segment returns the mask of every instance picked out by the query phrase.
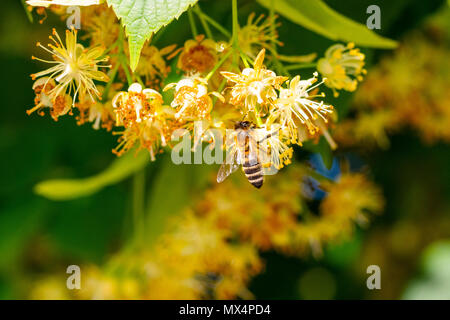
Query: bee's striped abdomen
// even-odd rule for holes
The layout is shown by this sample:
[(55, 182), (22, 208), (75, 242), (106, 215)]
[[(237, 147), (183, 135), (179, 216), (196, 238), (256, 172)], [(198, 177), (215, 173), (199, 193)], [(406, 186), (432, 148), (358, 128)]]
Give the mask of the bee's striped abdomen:
[(253, 165), (249, 162), (247, 161), (243, 164), (242, 168), (248, 180), (254, 187), (259, 188), (262, 186), (263, 182), (263, 177), (261, 164), (259, 162)]
[(244, 139), (244, 160), (242, 165), (242, 169), (245, 175), (248, 180), (254, 187), (259, 188), (263, 185), (263, 174), (262, 167), (258, 159), (255, 146), (251, 145), (249, 136), (247, 132), (242, 132), (243, 136), (240, 137)]

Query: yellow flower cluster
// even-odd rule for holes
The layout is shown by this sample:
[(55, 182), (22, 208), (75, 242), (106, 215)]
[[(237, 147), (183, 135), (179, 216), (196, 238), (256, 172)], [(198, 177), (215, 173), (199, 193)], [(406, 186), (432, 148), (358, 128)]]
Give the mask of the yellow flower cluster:
[(137, 141), (139, 142), (139, 149), (144, 148), (148, 150), (153, 161), (155, 158), (155, 154), (160, 152), (160, 147), (165, 147), (170, 138), (170, 134), (175, 123), (173, 110), (163, 105), (163, 100), (160, 93), (152, 89), (143, 89), (139, 83), (133, 83), (129, 88), (127, 92), (120, 92), (113, 98), (112, 103), (116, 116), (116, 126), (124, 126), (124, 131), (120, 132), (119, 145), (112, 151), (118, 155), (122, 154), (134, 146)]
[(206, 221), (199, 220), (187, 211), (168, 232), (161, 237), (153, 250), (138, 250), (131, 253), (123, 253), (114, 257), (104, 269), (94, 266), (87, 266), (83, 268), (84, 272), (80, 290), (70, 298), (85, 299), (202, 299), (208, 298), (227, 299), (238, 297), (247, 299), (252, 297), (245, 286), (251, 277), (261, 271), (262, 263), (255, 249), (250, 246), (243, 244), (232, 245), (226, 242), (227, 237), (226, 232), (219, 232)]
[(186, 41), (183, 48), (177, 63), (178, 68), (189, 74), (190, 73), (198, 73), (202, 74), (209, 71), (213, 69), (217, 62), (218, 57), (217, 53), (220, 48), (218, 44), (211, 39), (205, 39), (204, 35), (199, 35), (193, 40), (191, 39)]
[(405, 43), (397, 49), (393, 56), (384, 58), (381, 62), (371, 73), (356, 95), (354, 105), (356, 114), (355, 118), (346, 120), (337, 127), (334, 136), (343, 145), (376, 145), (386, 147), (390, 144), (386, 134), (395, 132), (406, 126), (413, 128), (424, 141), (430, 143), (438, 141), (450, 142), (450, 93), (448, 89), (450, 85), (450, 70), (449, 49), (445, 46), (430, 40), (426, 35), (416, 33), (407, 37)]
[[(200, 34), (188, 41), (178, 50), (174, 44), (160, 49), (148, 43), (143, 48), (139, 65), (134, 73), (128, 68), (128, 46), (118, 21), (111, 9), (104, 5), (82, 7), (83, 27), (86, 32), (84, 39), (91, 44), (87, 49), (77, 41), (77, 30), (66, 31), (65, 45), (54, 30), (50, 50), (38, 44), (52, 55), (53, 61), (35, 59), (55, 65), (49, 69), (32, 75), (36, 81), (33, 87), (36, 94), (35, 105), (28, 113), (35, 111), (42, 115), (47, 107), (54, 119), (66, 114), (73, 115), (76, 108), (78, 124), (91, 122), (95, 129), (104, 128), (119, 136), (117, 147), (112, 151), (120, 156), (134, 146), (148, 150), (152, 159), (167, 146), (171, 147), (170, 139), (176, 129), (193, 130), (195, 121), (202, 121), (204, 130), (214, 128), (224, 132), (235, 127), (235, 123), (246, 119), (267, 136), (267, 149), (270, 153), (270, 162), (278, 168), (290, 163), (293, 155), (293, 144), (301, 145), (305, 141), (324, 135), (334, 149), (336, 145), (327, 129), (335, 109), (323, 101), (325, 95), (317, 91), (322, 82), (336, 90), (354, 90), (363, 70), (364, 56), (351, 45), (347, 46), (337, 45), (331, 47), (317, 65), (318, 70), (327, 77), (318, 83), (318, 71), (309, 80), (296, 76), (290, 79), (267, 68), (264, 62), (267, 49), (271, 51), (270, 60), (276, 59), (274, 46), (280, 43), (277, 38), (275, 17), (266, 19), (250, 14), (246, 25), (239, 30), (237, 39), (227, 42), (217, 42)], [(167, 60), (177, 56), (176, 67), (182, 78), (173, 83), (165, 83), (171, 71)], [(98, 70), (107, 59), (111, 68), (108, 75)], [(211, 142), (211, 136), (200, 136), (194, 143)], [(95, 85), (98, 81), (107, 83), (103, 86)], [(124, 81), (130, 89), (124, 92)], [(291, 61), (301, 61), (294, 57)]]
[[(75, 104), (75, 105), (79, 112), (77, 119), (77, 124), (81, 125), (87, 122), (93, 123), (92, 127), (97, 130), (101, 127), (107, 130), (107, 131), (111, 131), (115, 124), (115, 113), (111, 104), (111, 100), (115, 93), (115, 90), (110, 90), (105, 100), (96, 100), (92, 101), (89, 97), (85, 97)], [(98, 90), (102, 95), (105, 91), (104, 86), (98, 86)]]
[[(274, 249), (284, 253), (300, 255), (311, 249), (315, 255), (320, 252), (321, 245), (337, 240), (350, 233), (355, 222), (361, 224), (367, 222), (366, 212), (380, 212), (383, 207), (383, 198), (379, 189), (363, 175), (358, 173), (344, 174), (335, 182), (326, 181), (320, 182), (320, 188), (326, 191), (327, 195), (322, 201), (318, 215), (310, 213), (307, 207), (307, 202), (301, 182), (308, 174), (305, 169), (294, 165), (266, 188), (256, 192), (250, 185), (237, 182), (224, 183), (206, 192), (205, 197), (198, 205), (198, 211), (202, 219), (211, 219), (217, 227), (226, 230), (234, 230), (240, 241), (249, 242), (260, 250)], [(292, 188), (292, 181), (298, 181), (298, 188)]]
[(255, 14), (251, 13), (248, 17), (247, 24), (240, 29), (238, 36), (239, 46), (245, 55), (253, 59), (257, 56), (258, 52), (262, 48), (270, 50), (273, 44), (283, 45), (278, 39), (278, 35), (276, 29), (279, 25), (276, 21), (277, 16), (273, 16), (273, 22), (270, 16), (266, 18), (263, 14), (259, 15), (255, 20)]
[(119, 37), (120, 31), (120, 25), (111, 7), (103, 6), (88, 6), (82, 8), (80, 20), (83, 22), (82, 28), (86, 30), (86, 38), (88, 38), (90, 42), (90, 46), (103, 46), (106, 48), (111, 48), (115, 43)]
[(363, 70), (365, 55), (360, 52), (359, 49), (355, 48), (353, 43), (349, 43), (346, 47), (341, 44), (337, 44), (330, 47), (326, 52), (324, 57), (319, 60), (317, 66), (318, 70), (325, 78), (325, 84), (333, 90), (335, 96), (338, 96), (338, 90), (355, 91), (357, 87), (357, 82), (362, 80), (362, 74), (366, 74), (366, 70), (364, 68)]
[[(152, 160), (167, 147), (172, 147), (171, 138), (177, 129), (194, 130), (196, 121), (201, 122), (203, 132), (212, 128), (225, 132), (245, 120), (249, 128), (255, 128), (257, 141), (266, 141), (270, 157), (268, 161), (278, 169), (291, 163), (294, 146), (324, 136), (334, 150), (336, 145), (327, 128), (335, 118), (334, 107), (325, 101), (325, 94), (318, 90), (323, 83), (337, 94), (338, 90), (354, 91), (364, 73), (364, 55), (352, 45), (333, 45), (313, 67), (318, 70), (306, 78), (298, 75), (291, 77), (282, 63), (300, 63), (288, 69), (305, 68), (305, 61), (314, 61), (315, 55), (291, 57), (278, 54), (275, 46), (283, 44), (278, 40), (276, 16), (265, 19), (251, 14), (242, 28), (233, 23), (233, 35), (215, 22), (215, 27), (230, 40), (215, 42), (209, 29), (204, 27), (207, 38), (193, 30), (193, 39), (188, 40), (178, 49), (175, 43), (159, 50), (153, 41), (145, 44), (136, 71), (129, 67), (129, 51), (123, 30), (111, 9), (104, 5), (83, 7), (83, 42), (90, 43), (87, 47), (80, 43), (75, 30), (66, 31), (65, 45), (55, 30), (49, 48), (39, 45), (52, 55), (52, 60), (33, 59), (52, 64), (48, 70), (34, 74), (35, 105), (28, 113), (35, 111), (42, 115), (46, 107), (55, 120), (66, 114), (75, 115), (79, 125), (90, 121), (95, 129), (104, 128), (119, 136), (117, 147), (112, 151), (119, 156), (133, 148), (148, 150)], [(230, 179), (206, 191), (202, 199), (176, 216), (168, 229), (151, 248), (140, 246), (121, 251), (103, 267), (83, 266), (82, 289), (73, 294), (59, 288), (55, 277), (39, 282), (31, 293), (32, 297), (99, 299), (149, 299), (252, 298), (248, 285), (253, 276), (261, 272), (264, 264), (259, 253), (268, 249), (294, 255), (301, 255), (311, 251), (316, 255), (320, 254), (322, 246), (351, 233), (353, 225), (367, 222), (366, 211), (379, 212), (383, 206), (383, 199), (377, 187), (361, 174), (342, 173), (337, 181), (319, 180), (319, 186), (326, 194), (317, 213), (310, 212), (303, 187), (304, 181), (311, 173), (309, 168), (297, 164), (282, 173), (265, 188), (258, 191), (241, 179)], [(214, 141), (212, 135), (194, 135), (194, 144)], [(30, 1), (31, 5), (58, 4), (65, 1)], [(110, 67), (106, 75), (99, 67)], [(227, 149), (226, 140), (221, 148)]]
[[(266, 68), (263, 63), (266, 49), (262, 49), (256, 58), (253, 68), (245, 68), (239, 74), (222, 71), (221, 74), (233, 84), (228, 88), (229, 102), (233, 106), (243, 108), (242, 113), (256, 122), (259, 128), (264, 129), (270, 132), (275, 128), (278, 132), (276, 141), (269, 139), (269, 145), (273, 152), (279, 152), (272, 163), (279, 163), (279, 167), (289, 163), (292, 155), (292, 149), (287, 146), (291, 144), (299, 144), (321, 133), (325, 133), (327, 128), (321, 124), (329, 122), (329, 116), (333, 111), (333, 106), (314, 100), (325, 97), (325, 94), (314, 94), (315, 89), (319, 87), (323, 82), (316, 83), (318, 75), (316, 72), (311, 79), (301, 80), (298, 75), (289, 81), (287, 77), (279, 76), (273, 71)], [(285, 152), (288, 148), (289, 152)]]
[[(315, 255), (320, 255), (322, 246), (351, 234), (355, 223), (366, 225), (369, 212), (376, 213), (383, 208), (383, 198), (379, 189), (361, 173), (344, 173), (336, 182), (322, 181), (319, 186), (327, 193), (320, 206), (318, 214), (312, 214), (307, 208), (307, 202), (302, 185), (303, 178), (308, 175), (305, 168), (292, 166), (266, 188), (257, 191), (242, 179), (232, 179), (209, 189), (191, 209), (185, 210), (171, 221), (169, 228), (156, 242), (154, 248), (126, 250), (109, 261), (105, 267), (85, 266), (80, 289), (72, 296), (68, 296), (68, 291), (56, 286), (65, 286), (65, 278), (58, 283), (53, 277), (36, 283), (31, 295), (41, 298), (122, 299), (203, 299), (207, 298), (226, 299), (241, 298), (248, 299), (253, 297), (247, 287), (250, 280), (263, 270), (264, 264), (258, 253), (273, 250), (292, 255), (303, 256), (310, 251)], [(293, 180), (298, 187), (292, 189)]]

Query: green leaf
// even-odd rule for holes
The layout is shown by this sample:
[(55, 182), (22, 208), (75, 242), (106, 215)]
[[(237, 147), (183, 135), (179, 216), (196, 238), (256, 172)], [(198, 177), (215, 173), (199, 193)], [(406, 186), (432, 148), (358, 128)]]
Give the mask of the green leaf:
[(134, 71), (138, 64), (141, 50), (146, 40), (150, 39), (151, 35), (178, 17), (191, 6), (195, 4), (198, 0), (107, 0), (108, 5), (112, 6), (114, 11), (125, 27), (129, 41), (130, 59), (130, 68)]
[(368, 29), (366, 25), (354, 21), (342, 15), (326, 5), (323, 1), (319, 0), (256, 0), (262, 5), (270, 9), (273, 2), (274, 10), (289, 20), (321, 35), (330, 39), (353, 42), (361, 46), (390, 49), (396, 47), (397, 43), (391, 39), (385, 38)]
[(117, 159), (104, 171), (92, 177), (80, 179), (58, 179), (41, 182), (35, 186), (34, 191), (38, 194), (52, 200), (69, 200), (93, 194), (97, 192), (106, 186), (114, 184), (124, 179), (133, 173), (144, 167), (149, 161), (149, 156), (147, 152), (141, 152), (136, 155), (132, 150), (125, 155)]

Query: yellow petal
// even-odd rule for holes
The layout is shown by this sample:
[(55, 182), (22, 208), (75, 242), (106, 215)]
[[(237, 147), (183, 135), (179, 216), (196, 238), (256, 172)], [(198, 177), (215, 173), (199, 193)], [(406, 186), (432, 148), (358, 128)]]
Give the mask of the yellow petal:
[(227, 79), (233, 82), (239, 82), (240, 80), (240, 76), (237, 74), (230, 72), (224, 71), (220, 71), (221, 75)]
[(256, 58), (254, 64), (254, 69), (258, 70), (262, 67), (265, 55), (265, 49), (263, 48), (259, 53)]

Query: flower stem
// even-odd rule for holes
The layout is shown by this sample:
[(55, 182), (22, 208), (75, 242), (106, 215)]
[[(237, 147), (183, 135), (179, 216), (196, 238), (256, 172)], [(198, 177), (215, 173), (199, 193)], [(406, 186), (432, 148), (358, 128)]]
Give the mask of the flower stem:
[(270, 23), (271, 43), (272, 47), (270, 51), (272, 52), (274, 64), (277, 69), (278, 72), (290, 76), (288, 71), (278, 59), (277, 44), (275, 37), (275, 10), (274, 8), (275, 4), (275, 0), (271, 0), (270, 5), (269, 15), (270, 19)]
[(239, 28), (238, 19), (237, 0), (232, 0), (232, 37), (231, 41), (234, 54), (233, 55), (233, 67), (237, 69), (239, 69), (239, 54), (240, 50), (239, 46), (238, 35)]
[[(224, 78), (217, 89), (217, 92), (221, 93), (225, 86), (227, 82), (226, 78), (225, 80)], [(216, 102), (218, 98), (219, 97), (215, 96), (213, 98), (213, 104), (214, 106)]]
[(251, 67), (250, 66), (246, 57), (241, 51), (240, 54), (240, 55), (245, 67), (247, 68)]
[(135, 72), (134, 74), (133, 72), (133, 75), (137, 82), (143, 86), (144, 88), (144, 83), (140, 76)]
[(212, 33), (206, 20), (204, 17), (204, 14), (202, 14), (201, 10), (198, 4), (194, 7), (194, 10), (198, 17), (206, 34), (207, 38), (214, 40)]
[(275, 52), (277, 52), (277, 45), (275, 37), (275, 23), (274, 4), (275, 6), (274, 0), (271, 0), (270, 5), (269, 18), (270, 16), (270, 29), (271, 43)]
[(301, 69), (314, 68), (318, 65), (315, 63), (308, 63), (304, 64), (296, 64), (290, 65), (285, 67), (286, 70), (296, 70)]
[(119, 62), (123, 69), (125, 73), (129, 87), (133, 82), (132, 77), (130, 72), (128, 68), (127, 58), (124, 52), (124, 48), (123, 43), (125, 40), (124, 31), (122, 27), (120, 27), (118, 43), (119, 51), (118, 56)]
[(105, 102), (106, 101), (107, 101), (110, 89), (116, 77), (120, 64), (118, 63), (117, 63), (112, 70), (110, 78), (108, 82), (105, 87), (105, 89), (102, 95), (102, 99), (101, 100)]
[(216, 21), (204, 13), (202, 12), (200, 8), (197, 9), (196, 14), (200, 16), (213, 27), (223, 34), (225, 36), (228, 38), (232, 37), (231, 36), (230, 32), (223, 27)]
[(122, 67), (125, 73), (129, 87), (133, 82), (133, 80), (130, 71), (128, 67), (127, 60), (124, 54), (120, 54), (119, 56), (119, 60)]
[(114, 43), (108, 48), (104, 51), (103, 55), (105, 56), (109, 54), (117, 45), (118, 47), (118, 42), (117, 39), (115, 43)]
[(198, 34), (197, 27), (191, 10), (188, 11), (188, 16), (191, 29), (194, 39)]
[(163, 36), (167, 29), (168, 28), (164, 27), (162, 28), (157, 32), (154, 35), (151, 39), (151, 43), (154, 44), (156, 44), (162, 36)]
[(144, 211), (145, 203), (144, 199), (145, 189), (145, 168), (144, 168), (134, 174), (133, 179), (133, 186), (132, 190), (133, 194), (133, 204), (132, 208), (133, 216), (133, 226), (137, 241), (139, 244), (143, 239), (145, 230), (144, 225)]
[(263, 123), (259, 113), (260, 113), (259, 110), (258, 106), (255, 106), (255, 116), (258, 127), (262, 127), (263, 125)]
[(205, 80), (209, 80), (220, 67), (228, 58), (233, 51), (228, 51), (228, 52), (224, 54), (224, 55), (220, 60), (208, 74), (205, 78)]
[(232, 44), (235, 50), (238, 50), (239, 45), (238, 44), (238, 33), (239, 27), (238, 20), (237, 1), (238, 0), (232, 0)]

